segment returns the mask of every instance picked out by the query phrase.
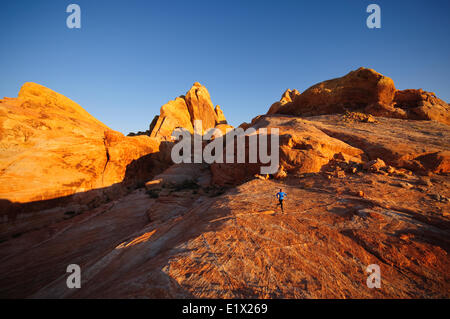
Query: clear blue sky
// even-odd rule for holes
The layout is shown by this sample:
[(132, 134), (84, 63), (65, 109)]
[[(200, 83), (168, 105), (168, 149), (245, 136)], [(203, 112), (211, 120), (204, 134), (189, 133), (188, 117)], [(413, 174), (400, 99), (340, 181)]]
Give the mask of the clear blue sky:
[[(278, 100), (285, 89), (296, 88), (302, 91), (320, 81), (340, 76), (361, 66), (369, 67), (394, 79), (397, 89), (421, 88), (435, 92), (442, 99), (450, 102), (450, 2), (446, 0), (437, 1), (365, 0), (297, 1), (199, 0), (192, 1), (108, 0), (2, 0), (0, 14), (0, 96), (15, 97), (24, 82), (31, 81), (44, 85), (72, 99), (105, 124), (126, 134), (131, 131), (145, 130), (162, 105), (187, 91), (196, 80), (208, 88), (214, 104), (220, 104), (231, 125), (237, 125), (267, 111), (272, 102)], [(79, 4), (82, 11), (82, 28), (78, 30), (66, 28), (66, 6), (71, 3)], [(366, 27), (366, 8), (371, 2), (381, 6), (382, 29), (371, 30)]]

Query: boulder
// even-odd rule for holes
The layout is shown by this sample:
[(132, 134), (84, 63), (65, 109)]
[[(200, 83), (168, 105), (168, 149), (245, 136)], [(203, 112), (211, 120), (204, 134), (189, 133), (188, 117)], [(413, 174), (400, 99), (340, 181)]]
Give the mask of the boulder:
[(379, 171), (381, 169), (386, 167), (386, 165), (384, 161), (378, 158), (377, 159), (370, 161), (364, 164), (363, 167), (366, 170), (373, 172)]
[(444, 151), (440, 151), (422, 155), (416, 159), (421, 162), (425, 167), (429, 168), (429, 170), (435, 173), (450, 173), (450, 151), (446, 150), (442, 150)]

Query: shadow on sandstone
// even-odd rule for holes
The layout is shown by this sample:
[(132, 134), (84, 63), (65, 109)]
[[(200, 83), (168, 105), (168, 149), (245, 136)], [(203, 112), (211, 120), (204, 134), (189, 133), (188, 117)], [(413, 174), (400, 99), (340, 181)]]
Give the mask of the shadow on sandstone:
[[(23, 238), (17, 238), (5, 243), (2, 247), (15, 250), (18, 240), (23, 245), (26, 240), (28, 248), (10, 255), (3, 259), (0, 268), (0, 297), (5, 298), (193, 298), (192, 291), (188, 284), (179, 284), (176, 277), (170, 271), (170, 264), (175, 256), (188, 253), (190, 248), (180, 245), (200, 236), (205, 232), (218, 230), (227, 219), (221, 218), (230, 214), (229, 208), (214, 204), (217, 198), (204, 197), (204, 201), (198, 202), (186, 199), (185, 206), (174, 214), (170, 214), (170, 206), (167, 202), (171, 198), (162, 199), (163, 206), (157, 207), (157, 199), (147, 199), (147, 207), (140, 207), (141, 215), (148, 215), (150, 209), (161, 209), (166, 208), (170, 218), (163, 220), (146, 219), (139, 222), (130, 211), (119, 208), (108, 210), (107, 214), (94, 214), (85, 218), (78, 217), (73, 221), (60, 222), (55, 226), (59, 231), (50, 236), (45, 235), (43, 240), (42, 235), (46, 230), (26, 233)], [(83, 272), (81, 289), (69, 290), (66, 285), (66, 266), (73, 263), (79, 265)]]
[(35, 201), (24, 203), (12, 202), (9, 200), (0, 198), (0, 243), (11, 238), (20, 237), (23, 233), (41, 228), (58, 221), (68, 219), (106, 203), (117, 199), (126, 195), (132, 191), (138, 188), (144, 187), (145, 183), (150, 180), (156, 175), (160, 173), (173, 164), (170, 157), (170, 151), (173, 143), (169, 142), (162, 142), (160, 148), (159, 152), (148, 154), (137, 159), (128, 164), (122, 182), (111, 185), (107, 187), (99, 188), (64, 196), (46, 200)]

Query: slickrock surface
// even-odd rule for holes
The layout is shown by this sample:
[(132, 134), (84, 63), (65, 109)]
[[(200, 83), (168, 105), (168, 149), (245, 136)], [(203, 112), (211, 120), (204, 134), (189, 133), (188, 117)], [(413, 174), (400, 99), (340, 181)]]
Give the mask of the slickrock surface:
[[(164, 188), (156, 199), (141, 190), (91, 211), (56, 224), (48, 229), (28, 233), (0, 244), (0, 296), (5, 297), (65, 297), (80, 298), (103, 297), (122, 298), (159, 297), (302, 298), (408, 298), (449, 297), (450, 279), (448, 274), (449, 230), (448, 202), (437, 201), (431, 195), (438, 193), (449, 198), (448, 180), (441, 176), (433, 177), (432, 186), (424, 186), (422, 180), (415, 176), (400, 177), (371, 173), (350, 174), (339, 177), (319, 173), (291, 177), (281, 180), (252, 180), (219, 196), (215, 192), (197, 188), (180, 190)], [(66, 286), (65, 266), (70, 263), (80, 264), (82, 271), (82, 288), (70, 290)], [(381, 289), (368, 289), (366, 267), (371, 264), (379, 264), (383, 280)], [(277, 206), (274, 193), (281, 188), (288, 193), (284, 215)], [(356, 194), (360, 191), (364, 193), (363, 197)], [(399, 185), (410, 184), (411, 188)]]
[(370, 160), (381, 158), (389, 165), (409, 169), (421, 174), (436, 173), (450, 173), (450, 126), (433, 121), (418, 121), (376, 117), (376, 123), (361, 122), (355, 121), (349, 122), (338, 115), (325, 115), (321, 116), (311, 117), (306, 118), (315, 126), (327, 134), (362, 150)]
[(450, 125), (450, 108), (447, 103), (436, 97), (434, 93), (421, 90), (396, 90), (393, 80), (371, 69), (360, 68), (342, 77), (321, 82), (309, 88), (301, 94), (296, 90), (287, 90), (283, 95), (280, 101), (273, 104), (267, 114), (288, 114), (302, 116), (310, 116), (340, 113), (347, 111), (359, 111), (377, 116), (419, 120), (433, 120)]

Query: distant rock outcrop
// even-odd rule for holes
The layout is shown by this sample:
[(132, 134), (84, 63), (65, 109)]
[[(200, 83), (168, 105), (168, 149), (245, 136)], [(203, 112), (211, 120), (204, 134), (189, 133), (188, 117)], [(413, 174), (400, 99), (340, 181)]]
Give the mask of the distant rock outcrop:
[(287, 89), (283, 94), (279, 102), (277, 102), (273, 103), (269, 110), (267, 114), (273, 114), (278, 113), (279, 110), (285, 105), (289, 103), (292, 103), (295, 98), (300, 95), (299, 91), (295, 89), (296, 90)]
[(408, 113), (408, 118), (418, 120), (435, 120), (445, 124), (450, 125), (450, 109), (448, 104), (442, 100), (436, 97), (436, 95), (432, 92), (427, 92), (421, 89), (417, 90), (413, 89), (409, 89), (403, 90), (396, 91), (394, 102), (395, 107), (403, 109)]
[(173, 130), (179, 127), (183, 127), (193, 133), (193, 127), (190, 114), (188, 110), (186, 102), (184, 97), (178, 97), (174, 100), (171, 100), (166, 104), (161, 107), (160, 115), (151, 133), (150, 137), (163, 137), (168, 138), (172, 135)]
[(435, 120), (445, 124), (450, 124), (450, 109), (447, 103), (437, 98), (433, 93), (420, 90), (396, 90), (393, 80), (371, 69), (365, 68), (360, 68), (342, 77), (322, 82), (311, 87), (301, 94), (297, 91), (288, 90), (283, 94), (282, 99), (271, 106), (267, 114), (287, 114), (301, 116), (310, 116), (341, 113), (348, 111), (359, 111), (377, 116), (419, 120)]
[(211, 128), (221, 125), (228, 124), (223, 112), (218, 105), (214, 108), (208, 90), (197, 81), (188, 92), (183, 96), (178, 97), (174, 100), (170, 101), (161, 107), (160, 115), (157, 120), (156, 124), (151, 129), (150, 137), (156, 137), (165, 139), (169, 139), (174, 129), (179, 128), (184, 128), (193, 133), (194, 120), (202, 120), (202, 133)]
[(227, 124), (228, 124), (224, 114), (219, 105), (216, 105), (215, 109), (216, 117), (217, 115), (216, 125)]
[(192, 123), (197, 120), (202, 120), (203, 131), (216, 126), (217, 120), (217, 115), (214, 110), (214, 107), (209, 94), (208, 90), (203, 86), (200, 83), (196, 82), (190, 90), (186, 94), (185, 98), (190, 117)]

